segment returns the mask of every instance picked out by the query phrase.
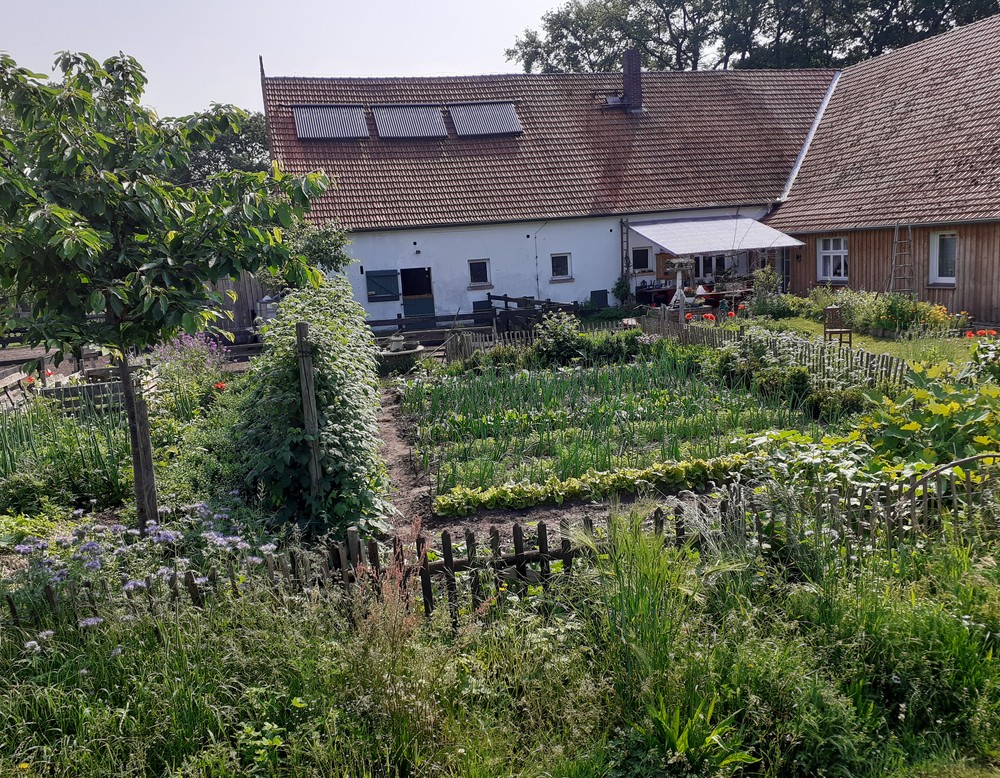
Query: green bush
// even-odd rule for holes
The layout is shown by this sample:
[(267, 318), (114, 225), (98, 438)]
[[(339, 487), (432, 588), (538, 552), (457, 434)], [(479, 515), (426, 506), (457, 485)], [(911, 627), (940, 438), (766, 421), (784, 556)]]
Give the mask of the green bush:
[[(377, 354), (372, 333), (366, 323), (364, 310), (355, 301), (347, 279), (337, 275), (317, 289), (296, 290), (283, 299), (277, 316), (264, 332), (265, 352), (252, 363), (249, 378), (250, 387), (241, 408), (241, 418), (233, 431), (233, 445), (248, 453), (248, 485), (262, 488), (265, 498), (281, 521), (295, 522), (310, 535), (343, 530), (352, 523), (371, 530), (384, 514), (385, 467), (379, 456)], [(295, 327), (297, 322), (309, 323), (319, 421), (319, 442), (322, 477), (318, 496), (311, 496), (309, 470), (310, 442), (304, 428)]]
[(569, 312), (546, 313), (541, 322), (535, 325), (535, 341), (532, 347), (541, 364), (546, 366), (565, 365), (583, 356), (584, 347), (578, 318)]

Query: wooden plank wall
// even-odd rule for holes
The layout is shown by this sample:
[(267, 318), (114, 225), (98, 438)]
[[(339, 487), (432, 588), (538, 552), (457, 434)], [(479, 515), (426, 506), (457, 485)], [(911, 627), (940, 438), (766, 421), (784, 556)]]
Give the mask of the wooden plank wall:
[[(920, 299), (944, 305), (952, 312), (969, 311), (976, 321), (1000, 322), (1000, 222), (913, 228), (913, 250), (915, 289)], [(847, 237), (849, 254), (849, 286), (853, 289), (884, 291), (888, 280), (893, 250), (893, 228), (874, 230), (843, 231), (795, 236), (807, 244), (799, 249), (791, 249), (791, 292), (802, 295), (821, 283), (816, 280), (817, 242), (823, 237)], [(954, 231), (958, 236), (958, 248), (956, 285), (952, 288), (929, 285), (929, 257), (931, 233)]]
[(267, 293), (262, 284), (251, 273), (243, 272), (239, 280), (234, 282), (227, 279), (213, 285), (213, 290), (224, 293), (231, 290), (236, 293), (237, 297), (235, 303), (226, 297), (225, 308), (233, 312), (233, 319), (224, 318), (218, 323), (221, 328), (232, 332), (252, 328), (257, 312), (257, 304)]

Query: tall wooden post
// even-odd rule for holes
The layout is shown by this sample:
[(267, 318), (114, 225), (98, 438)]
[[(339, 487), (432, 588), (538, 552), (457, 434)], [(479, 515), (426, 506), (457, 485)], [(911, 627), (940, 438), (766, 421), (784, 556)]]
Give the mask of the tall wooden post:
[(140, 535), (146, 535), (147, 524), (157, 519), (157, 496), (151, 444), (151, 436), (147, 405), (144, 397), (136, 392), (133, 375), (126, 356), (119, 361), (118, 368), (126, 410), (129, 430), (133, 465), (135, 494), (137, 506), (138, 528)]
[(321, 476), (318, 413), (316, 402), (314, 373), (308, 336), (309, 326), (307, 322), (297, 322), (296, 327), (296, 334), (300, 373), (300, 382), (303, 405), (304, 426), (310, 445), (309, 469), (310, 479), (310, 495), (315, 497), (319, 496)]

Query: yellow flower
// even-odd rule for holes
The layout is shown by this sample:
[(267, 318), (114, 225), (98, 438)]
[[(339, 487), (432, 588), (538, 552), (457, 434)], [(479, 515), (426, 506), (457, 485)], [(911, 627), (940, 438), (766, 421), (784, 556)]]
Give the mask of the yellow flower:
[(18, 769), (23, 770), (29, 770), (30, 768), (30, 764), (26, 762), (23, 762), (18, 765)]

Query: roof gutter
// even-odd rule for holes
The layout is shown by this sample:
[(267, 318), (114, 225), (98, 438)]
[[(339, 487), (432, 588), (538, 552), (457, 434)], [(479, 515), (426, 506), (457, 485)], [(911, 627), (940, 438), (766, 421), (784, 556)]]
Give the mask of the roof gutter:
[(796, 178), (804, 161), (812, 141), (832, 97), (842, 72), (838, 69), (834, 74), (830, 84), (819, 107), (816, 115), (804, 141), (803, 145), (794, 163), (784, 188), (777, 200), (778, 203), (786, 202)]

